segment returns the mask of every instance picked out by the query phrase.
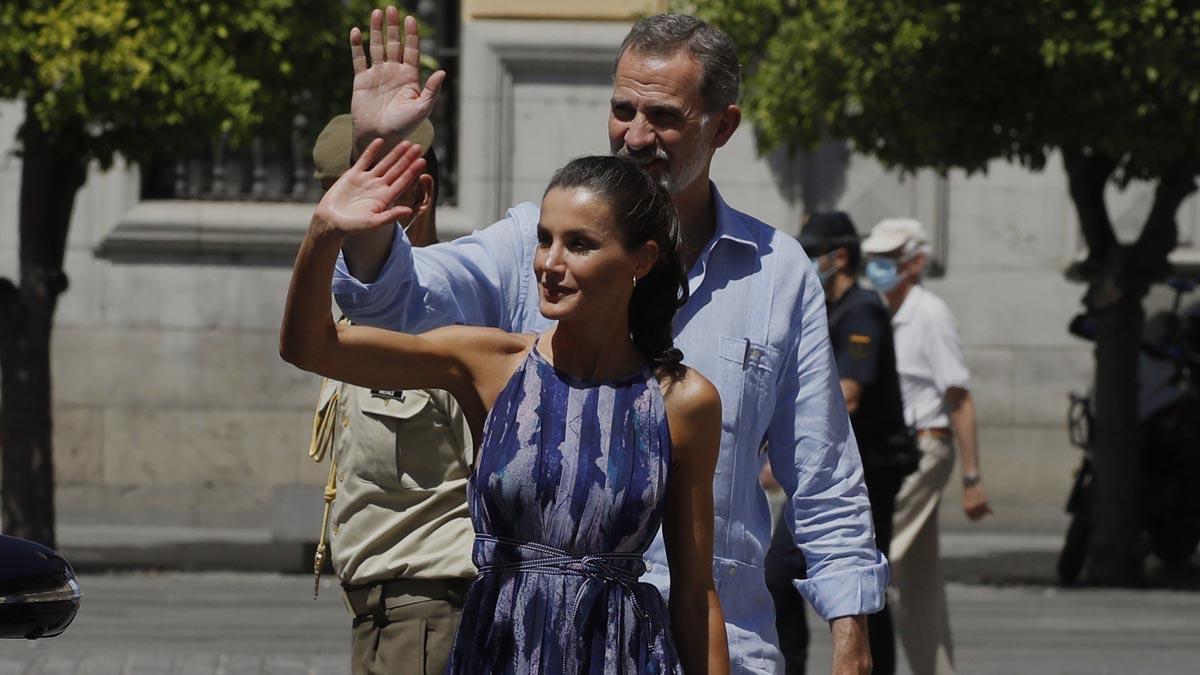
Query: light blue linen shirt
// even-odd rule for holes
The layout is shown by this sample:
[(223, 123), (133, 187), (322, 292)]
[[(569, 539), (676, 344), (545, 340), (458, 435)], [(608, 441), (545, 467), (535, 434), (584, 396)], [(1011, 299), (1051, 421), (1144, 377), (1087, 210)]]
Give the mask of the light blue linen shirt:
[[(771, 599), (764, 580), (763, 560), (770, 541), (771, 517), (758, 477), (765, 461), (764, 440), (776, 478), (791, 497), (785, 519), (808, 563), (808, 578), (795, 583), (824, 619), (872, 613), (882, 609), (889, 576), (887, 562), (876, 548), (861, 463), (841, 393), (828, 335), (824, 294), (812, 264), (794, 238), (726, 205), (713, 185), (718, 227), (688, 275), (691, 297), (675, 318), (676, 344), (684, 353), (684, 362), (709, 378), (721, 393), (723, 413), (721, 447), (714, 482), (714, 575), (726, 622), (735, 673), (783, 673)], [(551, 325), (539, 312), (539, 293), (533, 267), (539, 207), (526, 202), (508, 210), (507, 217), (486, 229), (448, 243), (413, 250), (398, 228), (389, 257), (375, 282), (366, 286), (350, 276), (340, 256), (332, 287), (339, 305), (356, 322), (417, 332), (452, 323), (498, 327), (513, 332), (540, 332)], [(669, 578), (661, 533), (646, 555), (649, 580), (668, 596)]]

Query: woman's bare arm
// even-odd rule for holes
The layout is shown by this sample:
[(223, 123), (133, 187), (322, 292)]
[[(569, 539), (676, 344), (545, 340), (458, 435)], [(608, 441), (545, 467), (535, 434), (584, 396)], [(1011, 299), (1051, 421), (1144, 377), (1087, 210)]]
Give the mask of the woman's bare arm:
[(671, 386), (666, 401), (668, 420), (671, 431), (673, 464), (663, 523), (664, 539), (671, 578), (669, 609), (674, 640), (684, 671), (690, 675), (708, 674), (723, 675), (729, 673), (730, 664), (724, 618), (714, 584), (712, 559), (714, 516), (712, 484), (720, 444), (721, 408), (719, 394), (710, 382), (694, 370), (689, 370), (685, 377)]
[(391, 206), (425, 166), (418, 147), (404, 142), (372, 166), (382, 144), (376, 141), (328, 192), (316, 209), (294, 267), (280, 331), (280, 355), (300, 368), (355, 385), (382, 389), (435, 388), (447, 390), (457, 398), (471, 417), (479, 418), (499, 390), (507, 361), (502, 356), (522, 351), (526, 340), (497, 330), (451, 326), (420, 335), (411, 335), (363, 326), (336, 325), (333, 321), (329, 289), (337, 254), (346, 235), (386, 225), (411, 212), (409, 208)]

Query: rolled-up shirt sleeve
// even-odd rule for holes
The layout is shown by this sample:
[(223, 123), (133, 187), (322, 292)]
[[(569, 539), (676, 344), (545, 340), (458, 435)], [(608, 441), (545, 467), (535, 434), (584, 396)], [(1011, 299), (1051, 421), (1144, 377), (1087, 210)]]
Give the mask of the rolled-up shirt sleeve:
[(376, 280), (368, 284), (353, 278), (339, 253), (331, 290), (340, 309), (355, 322), (416, 333), (451, 324), (479, 325), (514, 330), (527, 292), (526, 274), (532, 263), (527, 242), (533, 238), (539, 215), (536, 205), (525, 203), (511, 208), (504, 219), (484, 229), (453, 241), (415, 249), (398, 228), (387, 258)]
[(785, 511), (784, 525), (789, 527), (807, 562), (808, 578), (793, 582), (824, 620), (878, 612), (884, 605), (889, 576), (888, 563), (875, 544), (870, 505), (863, 477), (862, 464), (842, 396), (829, 339), (824, 296), (814, 272), (805, 273), (801, 310), (794, 313), (794, 348), (789, 351), (780, 372), (776, 407), (768, 433), (768, 449), (772, 467), (794, 467), (794, 471), (776, 470), (774, 475), (790, 498), (790, 508)]

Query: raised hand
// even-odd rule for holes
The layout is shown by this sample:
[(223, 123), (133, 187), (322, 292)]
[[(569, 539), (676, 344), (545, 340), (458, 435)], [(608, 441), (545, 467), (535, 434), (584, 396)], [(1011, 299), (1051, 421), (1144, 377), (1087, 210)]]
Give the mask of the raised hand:
[(395, 6), (388, 6), (385, 12), (375, 8), (370, 17), (370, 65), (364, 52), (362, 32), (355, 26), (349, 34), (354, 73), (351, 107), (355, 148), (359, 151), (374, 138), (383, 138), (389, 146), (406, 138), (422, 120), (428, 117), (447, 73), (440, 70), (432, 74), (422, 87), (420, 80), (420, 50), (417, 23), (411, 15), (404, 19), (404, 41), (401, 43), (399, 14)]
[(405, 141), (400, 143), (376, 163), (377, 158), (383, 151), (385, 141), (377, 138), (369, 144), (361, 156), (334, 184), (324, 195), (315, 212), (314, 227), (318, 228), (317, 234), (347, 235), (384, 226), (412, 214), (411, 207), (394, 205), (397, 198), (410, 187), (425, 167), (421, 146)]

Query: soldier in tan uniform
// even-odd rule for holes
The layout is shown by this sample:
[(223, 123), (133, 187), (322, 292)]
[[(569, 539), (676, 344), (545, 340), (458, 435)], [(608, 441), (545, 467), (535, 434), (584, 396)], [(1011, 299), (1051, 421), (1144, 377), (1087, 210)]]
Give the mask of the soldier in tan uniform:
[[(330, 453), (334, 468), (326, 499), (331, 502), (329, 531), (332, 567), (341, 581), (345, 603), (353, 616), (352, 671), (355, 675), (441, 673), (446, 665), (465, 595), (476, 572), (470, 558), (474, 534), (467, 507), (466, 488), (473, 456), (473, 441), (459, 405), (447, 392), (434, 390), (377, 391), (326, 380), (320, 396), (314, 442), (315, 457)], [(349, 167), (352, 142), (349, 114), (333, 118), (318, 138), (313, 153), (317, 179), (327, 188)], [(414, 207), (413, 221), (401, 224), (413, 246), (435, 243), (436, 160), (427, 149), (428, 172), (399, 200)], [(426, 121), (408, 139), (429, 149), (434, 128)]]

